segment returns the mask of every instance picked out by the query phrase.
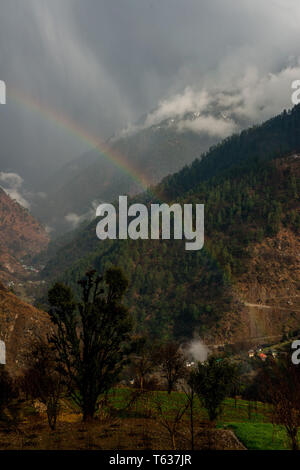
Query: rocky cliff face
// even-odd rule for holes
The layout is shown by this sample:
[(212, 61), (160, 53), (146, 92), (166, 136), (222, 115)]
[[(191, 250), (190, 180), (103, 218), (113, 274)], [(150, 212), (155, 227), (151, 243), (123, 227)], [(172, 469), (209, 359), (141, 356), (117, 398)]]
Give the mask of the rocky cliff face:
[(30, 264), (30, 258), (39, 253), (46, 248), (49, 242), (49, 238), (44, 227), (23, 207), (9, 197), (4, 190), (0, 188), (0, 280), (7, 282), (12, 281), (25, 275), (28, 270), (24, 267)]
[(220, 326), (219, 335), (216, 331), (217, 343), (249, 342), (255, 344), (271, 342), (275, 342), (290, 332), (299, 331), (300, 323), (300, 236), (283, 227), (275, 237), (267, 238), (252, 248), (252, 253), (247, 272), (238, 279), (234, 287), (234, 300), (231, 311), (224, 318)]
[(4, 190), (0, 188), (0, 340), (5, 342), (6, 356), (6, 368), (14, 375), (20, 373), (26, 364), (26, 355), (29, 350), (34, 339), (45, 336), (50, 327), (50, 322), (46, 313), (42, 312), (19, 299), (3, 285), (3, 284), (16, 290), (33, 275), (37, 275), (35, 266), (31, 266), (31, 258), (46, 248), (49, 242), (49, 238), (43, 226), (24, 208), (6, 194)]
[(10, 292), (0, 282), (0, 340), (5, 342), (6, 352), (6, 366), (9, 372), (14, 375), (18, 375), (26, 366), (26, 356), (30, 350), (33, 341), (39, 338), (46, 338), (47, 334), (51, 331), (51, 324), (47, 314), (18, 299), (15, 295)]

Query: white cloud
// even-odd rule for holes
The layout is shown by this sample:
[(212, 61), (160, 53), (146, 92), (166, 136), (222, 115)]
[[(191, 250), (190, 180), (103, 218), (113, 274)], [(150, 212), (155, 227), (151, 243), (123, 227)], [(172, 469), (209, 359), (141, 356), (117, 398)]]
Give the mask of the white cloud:
[(23, 180), (21, 176), (16, 173), (8, 172), (0, 172), (0, 182), (4, 184), (2, 187), (7, 194), (14, 200), (24, 207), (28, 209), (30, 208), (30, 204), (28, 200), (26, 200), (22, 191)]
[(168, 99), (163, 100), (159, 102), (156, 110), (148, 115), (145, 121), (145, 127), (148, 127), (157, 124), (163, 120), (168, 119), (175, 116), (182, 116), (189, 112), (201, 112), (205, 110), (210, 102), (210, 98), (208, 92), (205, 90), (195, 91), (190, 87), (186, 87), (182, 94), (178, 93)]
[(14, 189), (3, 188), (5, 191), (11, 198), (12, 199), (19, 203), (20, 205), (28, 209), (30, 209), (30, 203), (22, 196), (18, 190)]
[(21, 176), (15, 173), (9, 172), (0, 172), (0, 181), (6, 184), (8, 184), (9, 187), (13, 187), (18, 188), (22, 186), (23, 180)]
[(49, 234), (55, 231), (55, 229), (49, 225), (45, 225), (45, 228), (44, 226), (46, 233), (47, 233)]
[(96, 209), (99, 203), (99, 201), (95, 200), (91, 203), (91, 206), (85, 213), (81, 214), (77, 214), (73, 212), (68, 214), (64, 217), (67, 222), (70, 223), (71, 227), (74, 229), (79, 226), (82, 222), (92, 220), (95, 218)]
[(81, 215), (81, 216), (75, 213), (70, 213), (66, 215), (65, 218), (66, 221), (71, 224), (72, 228), (76, 228), (83, 220), (85, 220), (84, 216)]
[(177, 125), (178, 130), (181, 131), (190, 130), (196, 133), (204, 133), (210, 136), (215, 137), (224, 138), (232, 134), (237, 130), (238, 126), (231, 119), (221, 118), (216, 118), (212, 116), (206, 116), (204, 115), (192, 120), (187, 119), (180, 121)]
[(124, 136), (144, 128), (157, 125), (164, 120), (174, 120), (170, 125), (176, 126), (179, 131), (191, 130), (197, 133), (203, 133), (215, 137), (224, 138), (246, 126), (261, 122), (292, 106), (291, 97), (292, 92), (291, 85), (293, 81), (300, 78), (300, 58), (289, 58), (288, 64), (279, 71), (262, 74), (255, 65), (247, 65), (242, 71), (233, 70), (231, 76), (227, 73), (229, 65), (226, 61), (220, 65), (220, 80), (211, 80), (207, 79), (203, 88), (199, 89), (188, 86), (181, 93), (177, 93), (159, 102), (157, 108), (146, 116), (143, 124), (139, 126), (130, 126), (122, 132)]
[(285, 107), (292, 107), (291, 96), (292, 92), (291, 87), (292, 81), (300, 77), (300, 61), (298, 59), (295, 65), (288, 65), (277, 73), (271, 73), (261, 76), (255, 67), (251, 67), (246, 70), (244, 75), (237, 83), (237, 93), (240, 103), (232, 107), (233, 111), (238, 115), (253, 121), (259, 120), (261, 121), (270, 117), (281, 111)]

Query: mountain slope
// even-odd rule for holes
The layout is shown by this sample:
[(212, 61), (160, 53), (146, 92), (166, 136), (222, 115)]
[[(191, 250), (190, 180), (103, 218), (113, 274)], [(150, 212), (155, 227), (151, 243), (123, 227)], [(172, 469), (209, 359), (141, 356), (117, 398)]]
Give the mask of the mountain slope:
[(51, 326), (50, 321), (47, 314), (18, 299), (15, 295), (10, 292), (0, 283), (0, 340), (4, 341), (6, 346), (6, 355), (7, 369), (13, 374), (19, 374), (26, 365), (26, 355), (30, 350), (32, 342), (40, 337), (45, 337), (50, 332)]
[(43, 226), (24, 208), (8, 196), (2, 188), (0, 188), (0, 279), (7, 281), (12, 280), (19, 276), (25, 274), (24, 269), (22, 265), (25, 258), (29, 261), (31, 257), (46, 249), (49, 242), (49, 238)]
[(246, 333), (253, 338), (258, 338), (267, 333), (273, 339), (279, 339), (291, 332), (299, 330), (300, 310), (300, 239), (299, 234), (282, 227), (275, 237), (268, 238), (253, 246), (253, 250), (247, 272), (237, 280), (236, 291), (243, 304), (243, 311), (240, 319), (239, 334), (242, 341)]
[[(207, 189), (212, 188), (218, 184), (218, 179), (231, 178), (254, 171), (267, 161), (294, 153), (300, 152), (300, 105), (295, 107), (289, 112), (285, 112), (261, 125), (244, 131), (239, 135), (235, 135), (225, 140), (217, 146), (212, 148), (189, 166), (185, 167), (177, 173), (167, 177), (149, 191), (132, 198), (132, 202), (140, 202), (145, 203), (165, 201), (170, 201), (195, 191), (200, 184), (208, 184)], [(74, 261), (74, 254), (76, 259), (84, 257), (94, 250), (99, 249), (99, 241), (95, 236), (96, 220), (75, 231), (73, 236), (69, 236), (71, 241), (58, 248), (55, 257), (51, 251), (51, 257), (44, 272), (46, 276), (53, 277), (58, 266), (63, 270), (72, 265)]]
[(164, 179), (157, 189), (169, 198), (175, 198), (176, 196), (192, 189), (201, 182), (233, 170), (237, 172), (242, 172), (244, 167), (247, 172), (249, 165), (263, 162), (291, 154), (295, 154), (300, 152), (300, 104), (288, 111), (285, 111), (279, 115), (267, 121), (261, 125), (247, 129), (226, 139), (219, 144), (213, 147), (200, 159), (196, 159), (191, 165), (184, 168), (178, 172)]
[[(287, 247), (279, 259), (272, 247), (279, 243), (285, 247), (289, 245), (280, 241), (287, 237), (296, 254), (299, 246), (300, 215), (299, 210), (300, 180), (300, 157), (293, 152), (300, 152), (300, 107), (295, 107), (291, 112), (283, 114), (258, 127), (228, 139), (222, 144), (208, 152), (204, 158), (165, 180), (151, 191), (135, 199), (141, 202), (153, 202), (163, 195), (164, 200), (186, 203), (205, 203), (205, 248), (198, 252), (186, 252), (182, 241), (129, 240), (100, 242), (95, 235), (96, 220), (84, 228), (71, 243), (61, 248), (45, 268), (44, 274), (49, 281), (58, 277), (67, 282), (76, 290), (76, 282), (90, 266), (102, 271), (112, 264), (122, 266), (131, 280), (127, 301), (135, 317), (137, 330), (147, 332), (152, 336), (186, 338), (198, 333), (209, 341), (220, 342), (261, 335), (279, 334), (285, 325), (290, 329), (295, 328), (300, 318), (298, 309), (286, 308), (286, 315), (269, 300), (274, 297), (275, 285), (280, 286), (281, 295), (291, 295), (290, 302), (296, 302), (299, 282), (299, 272), (290, 261)], [(264, 302), (273, 309), (256, 307)], [(255, 325), (261, 317), (261, 332)], [(281, 269), (278, 259), (282, 262)]]

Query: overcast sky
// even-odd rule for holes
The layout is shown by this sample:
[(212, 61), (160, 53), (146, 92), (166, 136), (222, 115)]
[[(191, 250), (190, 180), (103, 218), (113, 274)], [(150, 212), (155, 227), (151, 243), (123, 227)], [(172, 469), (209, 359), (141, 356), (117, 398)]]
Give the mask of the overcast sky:
[[(290, 81), (300, 78), (299, 46), (300, 42), (300, 0), (27, 0), (0, 0), (0, 79), (5, 80), (8, 90), (7, 105), (0, 105), (1, 172), (17, 172), (26, 180), (54, 169), (58, 164), (80, 155), (89, 146), (43, 114), (34, 110), (15, 97), (14, 90), (71, 119), (88, 132), (104, 139), (134, 122), (143, 114), (147, 114), (146, 123), (150, 125), (163, 118), (190, 110), (200, 112), (194, 131), (214, 124), (210, 121), (204, 121), (201, 115), (207, 105), (216, 99), (250, 122), (259, 122), (291, 105)], [(220, 124), (220, 136), (234, 130), (234, 125), (227, 127)]]

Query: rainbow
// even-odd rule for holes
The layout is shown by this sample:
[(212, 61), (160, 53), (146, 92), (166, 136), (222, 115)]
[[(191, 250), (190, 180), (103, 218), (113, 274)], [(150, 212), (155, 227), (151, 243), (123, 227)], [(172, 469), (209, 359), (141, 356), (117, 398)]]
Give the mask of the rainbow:
[(88, 145), (92, 149), (98, 151), (99, 155), (112, 163), (124, 173), (126, 174), (140, 186), (142, 190), (147, 190), (151, 184), (146, 175), (136, 168), (119, 152), (109, 147), (107, 143), (92, 135), (68, 116), (56, 111), (48, 105), (45, 105), (40, 101), (12, 87), (7, 87), (7, 96), (12, 99), (17, 105), (22, 105), (29, 109), (42, 115), (48, 119)]

